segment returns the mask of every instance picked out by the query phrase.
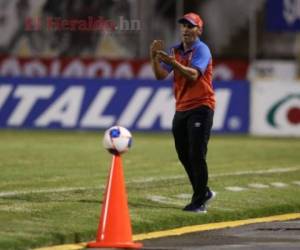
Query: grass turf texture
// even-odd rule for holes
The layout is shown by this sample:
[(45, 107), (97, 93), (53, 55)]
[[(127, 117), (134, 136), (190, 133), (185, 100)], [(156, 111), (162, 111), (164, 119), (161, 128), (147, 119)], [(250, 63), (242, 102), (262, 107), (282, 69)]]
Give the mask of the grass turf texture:
[[(175, 153), (171, 134), (153, 134), (133, 133), (133, 149), (123, 156), (123, 163), (132, 225), (134, 234), (190, 225), (265, 216), (300, 211), (299, 185), (293, 182), (300, 182), (300, 139), (256, 138), (245, 136), (212, 136), (209, 147), (208, 158), (210, 178), (209, 184), (219, 195), (211, 205), (208, 214), (204, 215), (182, 212), (181, 208), (190, 200), (177, 195), (191, 193), (191, 188)], [(94, 132), (22, 131), (1, 130), (0, 136), (0, 249), (29, 249), (34, 247), (94, 240), (98, 223), (104, 186), (107, 178), (111, 157), (101, 146), (103, 134)], [(237, 186), (247, 188), (239, 193), (226, 190), (227, 186)], [(291, 171), (265, 173), (257, 172), (270, 169), (291, 169)], [(247, 186), (252, 183), (268, 184), (268, 188), (254, 188)], [(280, 188), (272, 186), (272, 182), (282, 182), (288, 185)], [(167, 202), (161, 203), (150, 200), (154, 197), (162, 197)], [(4, 195), (5, 192), (15, 192)]]

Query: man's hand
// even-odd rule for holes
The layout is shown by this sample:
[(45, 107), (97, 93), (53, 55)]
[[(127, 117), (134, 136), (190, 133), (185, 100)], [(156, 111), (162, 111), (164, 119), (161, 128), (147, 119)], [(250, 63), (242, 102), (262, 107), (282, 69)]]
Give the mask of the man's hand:
[(155, 75), (156, 79), (160, 80), (165, 79), (168, 75), (169, 74), (160, 64), (160, 59), (158, 56), (158, 51), (162, 51), (164, 48), (164, 44), (162, 40), (155, 40), (151, 43), (150, 48), (150, 55), (152, 68)]
[(167, 64), (172, 66), (174, 70), (177, 70), (180, 74), (186, 78), (191, 81), (196, 81), (199, 76), (199, 72), (195, 69), (191, 67), (185, 66), (180, 63), (176, 61), (175, 56), (172, 54), (171, 56), (166, 53), (166, 52), (162, 50), (158, 50), (156, 53), (159, 60)]
[(150, 48), (150, 53), (151, 59), (154, 59), (157, 55), (157, 51), (165, 49), (164, 48), (164, 42), (161, 40), (155, 40), (151, 43)]
[(169, 65), (174, 65), (175, 59), (175, 57), (173, 56), (169, 56), (166, 52), (162, 50), (158, 50), (156, 53), (160, 60)]

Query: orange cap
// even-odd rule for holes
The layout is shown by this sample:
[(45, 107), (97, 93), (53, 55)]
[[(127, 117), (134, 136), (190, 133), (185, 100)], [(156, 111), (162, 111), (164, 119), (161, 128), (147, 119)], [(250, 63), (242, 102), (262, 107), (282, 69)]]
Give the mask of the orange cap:
[(200, 16), (194, 13), (190, 12), (190, 13), (185, 14), (183, 17), (178, 20), (179, 23), (188, 22), (195, 26), (201, 27), (203, 26), (203, 22)]

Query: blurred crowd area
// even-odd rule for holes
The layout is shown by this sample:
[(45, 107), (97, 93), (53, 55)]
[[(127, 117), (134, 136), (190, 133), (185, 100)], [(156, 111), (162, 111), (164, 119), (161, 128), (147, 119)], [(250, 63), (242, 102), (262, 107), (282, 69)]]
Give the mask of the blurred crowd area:
[[(205, 24), (202, 38), (210, 47), (215, 60), (238, 60), (233, 67), (237, 68), (246, 63), (252, 63), (258, 60), (280, 60), (291, 62), (296, 69), (291, 71), (299, 72), (300, 44), (300, 37), (299, 32), (293, 32), (271, 31), (267, 29), (266, 20), (268, 0), (192, 0), (180, 1), (168, 0), (162, 1), (154, 0), (0, 0), (0, 75), (8, 75), (6, 64), (10, 70), (14, 62), (6, 61), (12, 57), (18, 58), (18, 66), (22, 64), (21, 58), (37, 58), (45, 60), (56, 58), (64, 58), (63, 64), (68, 64), (65, 58), (76, 58), (94, 60), (137, 60), (148, 60), (149, 45), (153, 39), (163, 39), (167, 48), (180, 40), (179, 26), (177, 20), (185, 13), (193, 11), (200, 14)], [(102, 27), (84, 29), (80, 26), (51, 26), (55, 20), (56, 24), (72, 20), (86, 22), (90, 19), (100, 21)], [(283, 1), (289, 11), (296, 13), (296, 18), (300, 18), (300, 0), (275, 0)], [(262, 66), (262, 74), (268, 74), (268, 68)], [(224, 75), (230, 74), (222, 67), (219, 71)], [(151, 74), (148, 67), (146, 75)], [(18, 75), (17, 69), (12, 75)], [(256, 65), (267, 65), (261, 62)], [(109, 61), (110, 66), (115, 64)], [(271, 70), (277, 67), (276, 64)], [(77, 71), (75, 66), (75, 76)], [(113, 28), (109, 24), (113, 24)]]
[[(177, 19), (184, 13), (191, 11), (199, 13), (205, 21), (205, 26), (203, 38), (210, 46), (216, 58), (241, 58), (246, 59), (250, 57), (270, 59), (278, 58), (289, 59), (295, 59), (299, 57), (300, 51), (300, 39), (299, 33), (271, 32), (266, 31), (265, 18), (266, 0), (200, 0), (179, 1), (169, 0), (162, 1), (156, 0), (24, 0), (0, 0), (0, 29), (1, 33), (0, 42), (1, 53), (22, 56), (40, 56), (47, 57), (70, 56), (104, 57), (109, 58), (147, 58), (149, 43), (154, 39), (163, 39), (168, 47), (179, 39)], [(90, 17), (99, 18), (113, 22), (120, 28), (117, 30), (75, 30), (65, 29), (56, 30), (47, 28), (47, 21), (50, 17), (68, 20), (72, 19), (86, 20)], [(26, 29), (26, 23), (29, 19), (41, 22), (39, 29), (33, 30)], [(136, 24), (133, 28), (132, 24)]]

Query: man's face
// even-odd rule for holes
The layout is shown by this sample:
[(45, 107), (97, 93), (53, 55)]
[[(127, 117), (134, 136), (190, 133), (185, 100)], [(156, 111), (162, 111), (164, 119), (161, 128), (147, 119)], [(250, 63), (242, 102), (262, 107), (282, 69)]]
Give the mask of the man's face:
[(181, 33), (182, 41), (185, 43), (192, 43), (197, 40), (198, 37), (201, 33), (200, 28), (189, 23), (189, 22), (185, 22), (180, 25), (181, 29)]

